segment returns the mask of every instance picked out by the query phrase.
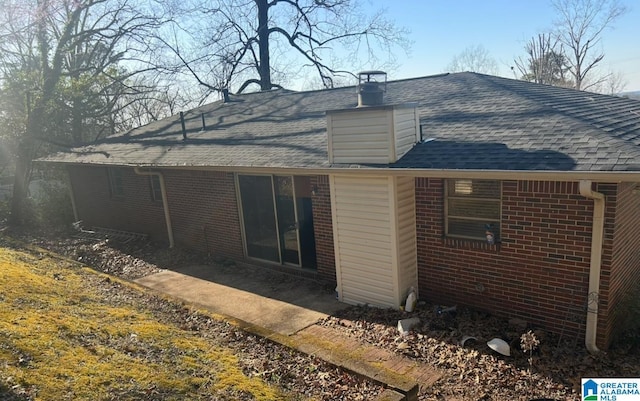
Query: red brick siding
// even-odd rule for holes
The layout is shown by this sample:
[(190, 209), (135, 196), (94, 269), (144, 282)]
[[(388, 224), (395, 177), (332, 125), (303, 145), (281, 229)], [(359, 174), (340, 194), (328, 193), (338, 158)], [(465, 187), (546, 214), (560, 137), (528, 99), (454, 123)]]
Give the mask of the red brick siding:
[[(234, 176), (231, 172), (219, 172), (163, 170), (166, 186), (174, 237), (176, 245), (240, 261), (244, 259), (244, 254)], [(124, 198), (117, 200), (111, 199), (106, 167), (78, 166), (69, 169), (79, 215), (87, 226), (99, 226), (147, 233), (155, 241), (167, 243), (167, 234), (162, 203), (151, 201), (151, 189), (148, 176), (137, 175), (131, 168), (123, 169)], [(317, 278), (329, 282), (335, 282), (335, 267), (329, 185), (327, 176), (310, 177), (311, 187), (317, 188), (316, 195), (312, 195), (314, 226), (317, 250), (317, 273), (283, 266), (280, 270)], [(279, 269), (276, 265), (264, 264), (270, 268)]]
[(164, 174), (173, 227), (175, 243), (179, 245), (218, 256), (223, 256), (238, 260), (244, 259), (234, 177), (233, 173), (223, 172), (189, 171), (165, 170)]
[(315, 234), (317, 258), (317, 271), (320, 278), (331, 283), (336, 283), (336, 276), (333, 235), (330, 189), (328, 176), (318, 176), (311, 179), (311, 185), (316, 188), (316, 194), (312, 196), (313, 208), (314, 230)]
[(610, 275), (608, 304), (612, 306), (608, 316), (606, 328), (603, 333), (609, 341), (614, 340), (620, 323), (625, 317), (624, 307), (630, 292), (640, 284), (640, 236), (638, 232), (640, 225), (640, 196), (634, 192), (636, 183), (623, 183), (618, 186), (615, 219), (614, 243), (611, 254), (611, 275)]
[(112, 199), (110, 192), (109, 179), (106, 167), (88, 167), (71, 166), (68, 170), (74, 194), (74, 198), (79, 218), (85, 226), (95, 226), (129, 231), (146, 233), (155, 241), (167, 243), (168, 239), (162, 204), (152, 200), (149, 177), (136, 175), (132, 168), (122, 168), (122, 174), (124, 196), (120, 199)]
[[(586, 199), (579, 194), (577, 183), (551, 182), (504, 181), (502, 189), (502, 218), (500, 236), (502, 243), (496, 246), (467, 241), (452, 241), (444, 238), (444, 180), (420, 178), (416, 180), (416, 194), (419, 282), (421, 296), (437, 303), (466, 305), (490, 311), (502, 316), (517, 316), (552, 330), (576, 333), (583, 330), (586, 314), (583, 310), (586, 300), (590, 259), (593, 201)], [(610, 194), (616, 187), (598, 187)], [(603, 265), (603, 275), (608, 274), (608, 267)], [(609, 224), (607, 233), (611, 234), (612, 228)], [(606, 222), (613, 221), (610, 215)]]
[[(228, 173), (164, 170), (164, 175), (175, 243), (178, 245), (217, 255), (238, 259), (243, 259), (242, 245), (233, 173)], [(168, 245), (168, 238), (163, 207), (161, 202), (153, 201), (149, 177), (135, 174), (132, 168), (122, 168), (124, 196), (120, 199), (112, 199), (110, 193), (107, 167), (69, 167), (69, 174), (73, 186), (76, 205), (79, 216), (86, 226), (97, 226), (144, 233), (148, 234), (152, 240)]]

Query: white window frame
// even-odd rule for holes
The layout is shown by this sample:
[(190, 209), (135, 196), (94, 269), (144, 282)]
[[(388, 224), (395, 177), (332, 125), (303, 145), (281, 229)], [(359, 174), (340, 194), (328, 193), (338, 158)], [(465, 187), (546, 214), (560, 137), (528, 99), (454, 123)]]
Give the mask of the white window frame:
[[(499, 238), (502, 227), (502, 181), (498, 180), (476, 179), (445, 179), (444, 195), (445, 235), (447, 237), (483, 241), (487, 241), (486, 232), (480, 232), (476, 235), (452, 234), (449, 229), (449, 219), (463, 220), (491, 224), (497, 223), (497, 232), (493, 230), (494, 239), (499, 243)], [(498, 204), (499, 216), (493, 219), (482, 216), (462, 216), (450, 215), (449, 210), (449, 199), (477, 200), (479, 202), (494, 202)], [(468, 186), (472, 187), (474, 181), (492, 181), (498, 183), (499, 193), (497, 198), (480, 197), (474, 198), (469, 192), (460, 196), (450, 196), (450, 189), (451, 185), (456, 185), (456, 183), (464, 183)]]

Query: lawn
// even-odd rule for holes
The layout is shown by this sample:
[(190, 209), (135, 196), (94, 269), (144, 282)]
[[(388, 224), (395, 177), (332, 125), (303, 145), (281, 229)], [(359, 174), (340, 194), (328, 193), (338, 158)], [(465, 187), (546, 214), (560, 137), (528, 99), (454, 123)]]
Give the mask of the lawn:
[(83, 400), (123, 400), (158, 399), (169, 400), (200, 399), (233, 400), (241, 399), (272, 400), (302, 399), (300, 396), (267, 382), (257, 375), (246, 375), (234, 349), (223, 346), (214, 338), (205, 338), (199, 333), (159, 319), (144, 306), (113, 295), (113, 288), (123, 288), (122, 295), (132, 290), (122, 283), (114, 287), (113, 279), (53, 255), (0, 247), (0, 399)]

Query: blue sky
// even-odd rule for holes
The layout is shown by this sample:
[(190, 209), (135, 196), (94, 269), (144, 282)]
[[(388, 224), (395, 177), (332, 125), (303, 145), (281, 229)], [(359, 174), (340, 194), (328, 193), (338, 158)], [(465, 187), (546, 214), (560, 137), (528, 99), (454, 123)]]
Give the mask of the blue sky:
[[(515, 57), (524, 56), (524, 45), (531, 37), (551, 29), (555, 14), (548, 1), (500, 0), (459, 0), (455, 1), (435, 0), (393, 0), (389, 1), (375, 0), (372, 6), (386, 8), (388, 17), (411, 31), (409, 39), (413, 41), (412, 51), (408, 58), (403, 55), (398, 69), (390, 73), (389, 79), (397, 79), (442, 73), (453, 57), (469, 46), (482, 45), (498, 63), (501, 76), (513, 77), (510, 67)], [(630, 10), (615, 22), (613, 28), (603, 32), (601, 45), (606, 57), (601, 63), (603, 70), (620, 72), (627, 84), (624, 91), (640, 91), (640, 0), (623, 0)]]

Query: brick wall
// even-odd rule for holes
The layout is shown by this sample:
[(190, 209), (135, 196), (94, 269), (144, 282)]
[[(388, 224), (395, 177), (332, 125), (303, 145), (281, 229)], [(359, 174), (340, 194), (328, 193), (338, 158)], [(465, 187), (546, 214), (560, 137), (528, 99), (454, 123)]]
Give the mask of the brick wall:
[[(508, 317), (515, 316), (557, 332), (583, 335), (586, 318), (585, 311), (590, 260), (593, 201), (579, 195), (577, 183), (555, 182), (503, 181), (502, 200), (501, 244), (491, 246), (485, 243), (444, 238), (444, 180), (420, 178), (416, 181), (416, 192), (419, 280), (421, 297), (437, 303), (466, 305)], [(602, 277), (609, 277), (614, 204), (608, 202)], [(597, 190), (615, 198), (615, 185), (599, 185)], [(606, 323), (606, 292), (600, 302), (604, 305), (601, 322)], [(606, 343), (603, 332), (600, 341)], [(603, 289), (608, 281), (603, 279)]]
[(179, 245), (217, 256), (223, 256), (238, 260), (243, 259), (242, 241), (234, 177), (233, 173), (221, 172), (166, 170), (164, 172), (168, 201), (170, 207), (175, 243)]
[(634, 192), (636, 183), (622, 183), (618, 188), (615, 216), (615, 229), (613, 239), (615, 239), (611, 254), (611, 262), (612, 268), (609, 283), (608, 305), (612, 305), (609, 312), (606, 326), (603, 333), (609, 341), (615, 340), (615, 336), (620, 333), (615, 329), (624, 328), (623, 324), (627, 315), (624, 308), (628, 305), (629, 298), (633, 292), (640, 284), (640, 235), (638, 235), (638, 227), (640, 227), (640, 195)]
[[(466, 305), (508, 317), (517, 316), (544, 327), (573, 336), (583, 336), (590, 256), (593, 201), (579, 195), (577, 183), (551, 182), (504, 181), (502, 189), (502, 219), (499, 245), (444, 238), (444, 180), (420, 178), (416, 181), (416, 216), (418, 247), (418, 269), (421, 297), (437, 303)], [(242, 241), (233, 173), (164, 170), (176, 244), (238, 260), (243, 260)], [(610, 307), (623, 299), (633, 284), (640, 281), (640, 237), (636, 234), (640, 221), (640, 197), (633, 192), (634, 184), (600, 184), (594, 189), (606, 195), (605, 231), (601, 280), (598, 345), (605, 348), (609, 345), (620, 317), (619, 311)], [(136, 175), (132, 169), (123, 169), (124, 198), (120, 200), (110, 197), (107, 169), (102, 167), (69, 167), (79, 217), (86, 224), (148, 233), (153, 240), (166, 243), (167, 237), (162, 203), (152, 201), (149, 177)], [(314, 227), (317, 253), (317, 276), (332, 283), (336, 280), (329, 181), (327, 176), (311, 176)]]
[[(165, 170), (163, 172), (167, 189), (167, 195), (176, 245), (240, 260), (243, 256), (242, 244), (233, 174), (229, 173)], [(110, 194), (108, 174), (106, 167), (69, 167), (69, 174), (74, 190), (76, 206), (80, 218), (86, 226), (96, 226), (145, 233), (153, 240), (168, 245), (168, 239), (162, 202), (152, 201), (150, 177), (135, 174), (132, 168), (123, 168), (123, 198), (113, 199)]]
[(79, 218), (85, 226), (95, 226), (135, 232), (142, 232), (148, 234), (152, 240), (163, 243), (168, 243), (167, 234), (162, 204), (152, 200), (151, 189), (149, 177), (136, 175), (133, 169), (122, 169), (122, 180), (124, 196), (119, 199), (111, 197), (107, 167), (71, 166), (68, 170), (72, 186), (74, 190), (74, 197)]
[[(175, 241), (176, 245), (239, 261), (244, 260), (239, 214), (233, 173), (197, 171), (163, 170)], [(79, 216), (87, 226), (98, 226), (147, 233), (155, 242), (168, 243), (164, 214), (162, 203), (153, 201), (149, 177), (135, 174), (132, 168), (123, 169), (123, 182), (124, 196), (120, 199), (111, 199), (108, 176), (106, 167), (79, 166), (69, 168), (69, 173), (75, 192), (75, 198)], [(328, 176), (310, 177), (310, 186), (318, 189), (312, 197), (313, 213), (317, 252), (317, 272), (267, 264), (265, 266), (292, 274), (296, 273), (334, 283), (335, 279), (335, 266), (329, 185)], [(300, 193), (308, 194), (302, 188)], [(261, 262), (251, 261), (257, 265)]]
[(318, 176), (311, 179), (311, 185), (316, 188), (316, 194), (312, 196), (313, 208), (314, 230), (315, 234), (317, 258), (317, 273), (320, 278), (330, 283), (336, 283), (336, 277), (334, 247), (331, 208), (331, 202), (329, 181), (328, 176)]

